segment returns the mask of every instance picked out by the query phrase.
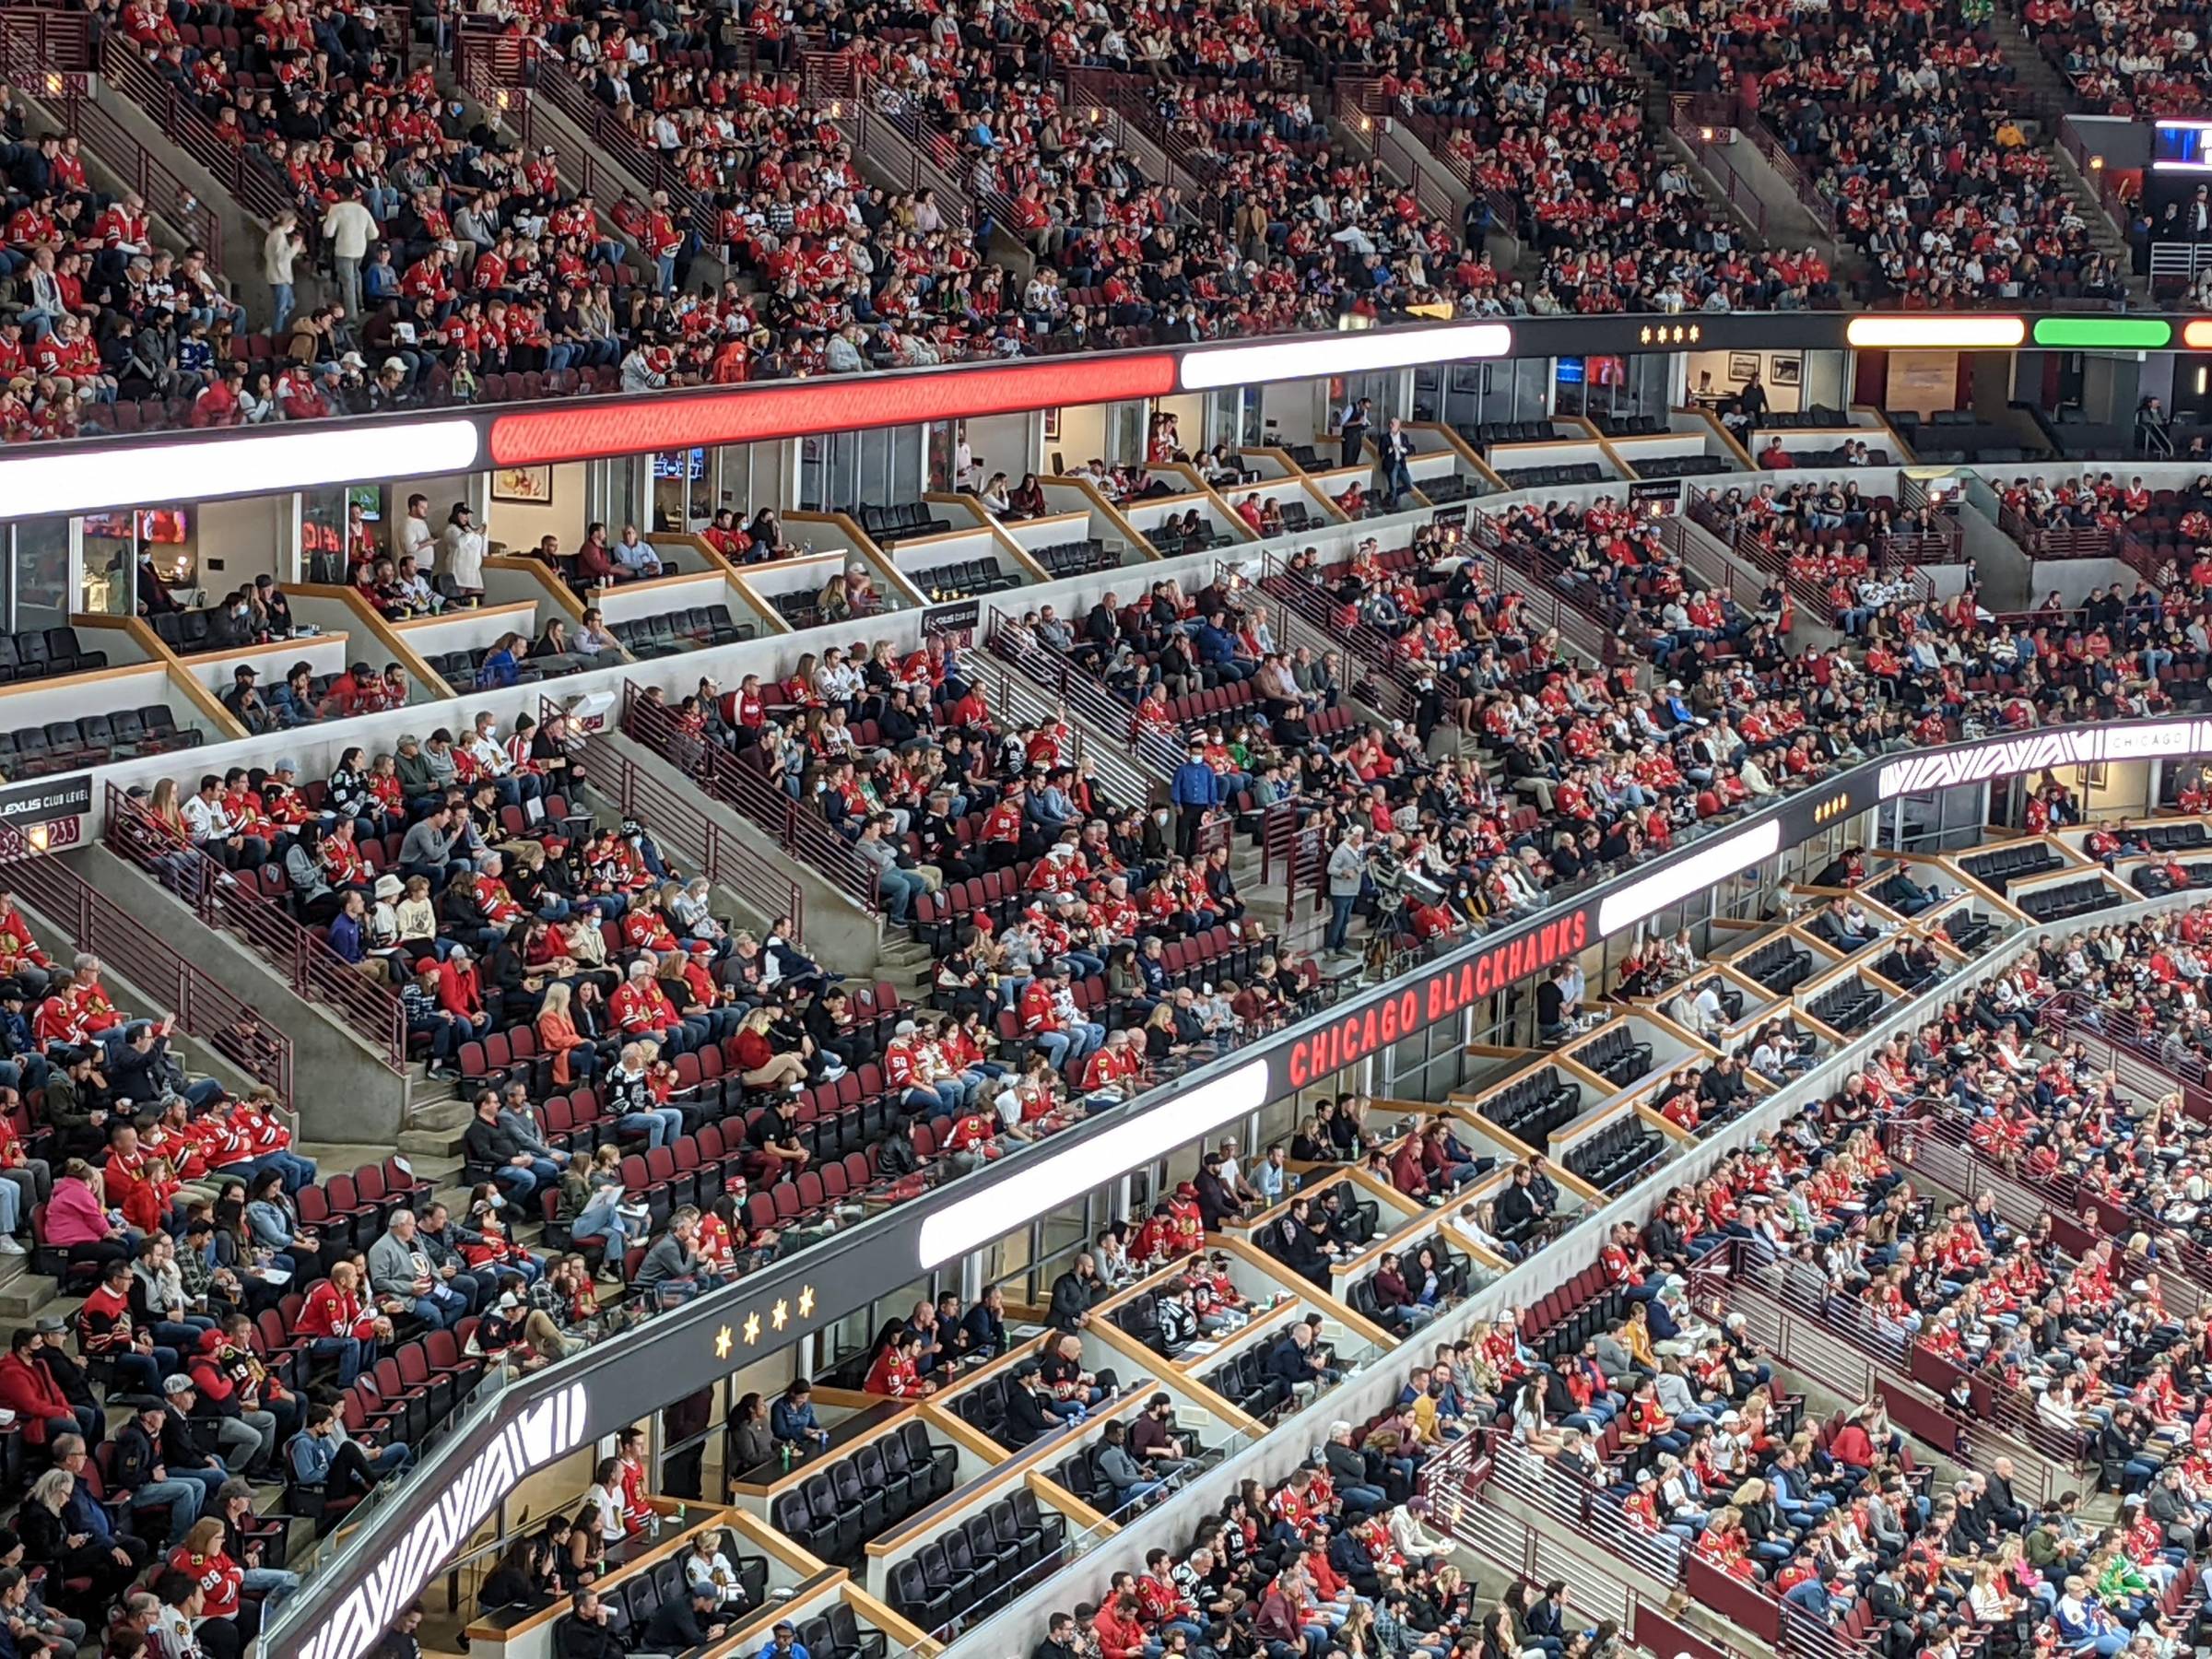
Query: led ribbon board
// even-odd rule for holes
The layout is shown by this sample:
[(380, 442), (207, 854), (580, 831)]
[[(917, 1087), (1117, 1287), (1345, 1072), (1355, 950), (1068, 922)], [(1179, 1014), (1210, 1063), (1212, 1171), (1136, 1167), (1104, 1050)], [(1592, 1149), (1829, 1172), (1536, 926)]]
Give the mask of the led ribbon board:
[(1882, 763), (1877, 791), (1879, 800), (2065, 766), (2212, 754), (2212, 720), (2195, 719), (2066, 728), (1986, 740), (1977, 745), (1911, 756)]

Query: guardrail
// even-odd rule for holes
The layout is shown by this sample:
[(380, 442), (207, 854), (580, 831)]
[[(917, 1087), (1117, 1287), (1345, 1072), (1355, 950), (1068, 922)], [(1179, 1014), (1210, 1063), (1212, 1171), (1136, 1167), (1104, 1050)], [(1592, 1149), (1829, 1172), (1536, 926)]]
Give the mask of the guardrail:
[(2031, 524), (2017, 507), (2006, 504), (1998, 513), (1998, 527), (2033, 559), (2059, 560), (2113, 557), (2117, 533), (2106, 526), (2041, 526)]
[(223, 1056), (247, 1075), (274, 1088), (288, 1109), (293, 1100), (294, 1049), (288, 1036), (263, 1023), (259, 1012), (229, 992), (131, 915), (120, 902), (95, 888), (54, 853), (40, 853), (14, 828), (0, 827), (0, 877), (35, 911), (68, 933), (78, 950), (97, 956), (140, 994), (176, 1016), (177, 1029)]
[[(103, 80), (139, 105), (154, 122), (252, 216), (265, 222), (299, 206), (283, 179), (256, 148), (229, 147), (182, 90), (155, 74), (129, 36), (113, 29), (100, 39), (96, 65)], [(320, 221), (303, 211), (300, 215), (301, 229), (312, 247)]]
[(722, 745), (681, 727), (673, 710), (652, 699), (633, 681), (624, 682), (620, 718), (622, 734), (664, 759), (700, 786), (710, 797), (727, 805), (773, 837), (777, 844), (873, 914), (880, 911), (876, 872), (823, 818), (802, 807), (802, 804), (759, 771), (742, 763)]
[(988, 613), (982, 643), (992, 656), (1007, 665), (1053, 698), (1103, 742), (1118, 742), (1132, 762), (1159, 783), (1165, 783), (1183, 759), (1183, 746), (1178, 737), (1135, 727), (1134, 708), (1078, 662), (1039, 645), (1014, 617), (994, 606)]
[(197, 848), (186, 845), (157, 824), (117, 784), (107, 784), (103, 840), (109, 850), (160, 883), (207, 925), (240, 936), (281, 974), (295, 994), (325, 1006), (393, 1071), (404, 1070), (406, 1061), (405, 1018), (397, 994), (336, 954), (328, 942)]
[(1469, 515), (1469, 540), (1487, 557), (1493, 590), (1500, 594), (1513, 591), (1523, 598), (1523, 612), (1543, 630), (1556, 630), (1562, 640), (1594, 663), (1610, 666), (1620, 658), (1620, 643), (1614, 631), (1621, 618), (1605, 615), (1583, 594), (1581, 584), (1562, 591), (1558, 581), (1568, 568), (1562, 559), (1504, 532), (1491, 515), (1476, 507)]
[(96, 98), (69, 95), (64, 99), (63, 118), (65, 130), (78, 136), (94, 155), (142, 197), (150, 212), (176, 229), (188, 242), (203, 249), (209, 270), (219, 275), (226, 269), (222, 222), (184, 182), (144, 147)]
[(1683, 112), (1682, 99), (1674, 101), (1672, 129), (1719, 187), (1727, 203), (1745, 217), (1761, 237), (1768, 234), (1768, 207), (1747, 177), (1738, 170), (1729, 153), (1736, 143), (1745, 141), (1735, 135), (1733, 124), (1720, 125), (1688, 119)]
[(1300, 617), (1319, 633), (1376, 694), (1371, 704), (1387, 718), (1406, 718), (1412, 712), (1414, 694), (1402, 657), (1388, 636), (1356, 617), (1347, 622), (1343, 610), (1326, 591), (1288, 571), (1273, 551), (1263, 555), (1263, 572), (1258, 584), (1262, 594)]
[[(787, 917), (791, 941), (797, 944), (804, 931), (804, 891), (797, 880), (751, 846), (744, 835), (733, 833), (686, 798), (646, 773), (632, 759), (619, 753), (602, 733), (585, 731), (572, 740), (583, 762), (587, 786), (611, 799), (624, 818), (644, 822), (656, 835), (696, 857), (698, 872), (734, 894), (758, 915), (771, 922)], [(562, 711), (550, 700), (545, 700), (546, 714)]]

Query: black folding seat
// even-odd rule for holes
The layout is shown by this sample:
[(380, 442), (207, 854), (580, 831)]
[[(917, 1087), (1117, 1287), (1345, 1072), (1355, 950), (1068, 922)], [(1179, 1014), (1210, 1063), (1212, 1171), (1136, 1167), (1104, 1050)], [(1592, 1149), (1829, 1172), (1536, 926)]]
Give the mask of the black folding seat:
[(894, 1608), (925, 1631), (935, 1631), (950, 1622), (952, 1615), (949, 1590), (930, 1584), (919, 1559), (911, 1559), (893, 1564), (890, 1574), (891, 1600)]
[(957, 1468), (957, 1455), (951, 1449), (934, 1447), (921, 1423), (909, 1421), (900, 1430), (912, 1465), (917, 1472), (926, 1471), (929, 1478), (929, 1495), (921, 1507), (937, 1500), (951, 1490)]

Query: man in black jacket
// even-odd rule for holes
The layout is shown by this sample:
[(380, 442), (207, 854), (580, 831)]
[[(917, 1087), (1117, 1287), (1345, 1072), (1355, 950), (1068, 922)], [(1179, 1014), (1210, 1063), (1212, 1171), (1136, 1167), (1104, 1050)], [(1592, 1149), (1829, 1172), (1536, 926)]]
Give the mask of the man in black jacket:
[(135, 1415), (116, 1432), (110, 1495), (128, 1494), (134, 1519), (157, 1509), (168, 1510), (169, 1534), (164, 1549), (173, 1549), (182, 1543), (207, 1500), (201, 1484), (171, 1478), (162, 1460), (159, 1444), (167, 1414), (164, 1405), (151, 1400), (141, 1403)]
[(535, 1158), (524, 1145), (520, 1137), (500, 1123), (499, 1095), (486, 1088), (476, 1096), (476, 1114), (464, 1133), (465, 1158), (471, 1178), (491, 1178), (525, 1216), (535, 1212), (530, 1201), (540, 1186), (550, 1186), (559, 1181), (559, 1169), (549, 1159)]
[(719, 1592), (710, 1579), (693, 1583), (688, 1595), (660, 1602), (645, 1627), (641, 1640), (645, 1650), (672, 1653), (685, 1653), (719, 1641), (726, 1627), (712, 1617), (719, 1605)]
[(572, 1594), (571, 1617), (561, 1621), (558, 1630), (558, 1649), (559, 1659), (627, 1659), (629, 1649), (623, 1639), (613, 1629), (607, 1609), (594, 1590), (582, 1589)]
[(1054, 1614), (1049, 1622), (1047, 1637), (1031, 1651), (1030, 1659), (1077, 1659), (1078, 1653), (1077, 1625), (1073, 1616), (1064, 1612)]
[(1012, 1387), (1006, 1391), (1006, 1418), (1004, 1438), (1010, 1449), (1019, 1450), (1062, 1427), (1062, 1419), (1047, 1409), (1048, 1402), (1041, 1379), (1041, 1368), (1033, 1360), (1023, 1360), (1016, 1367)]
[(1073, 1267), (1057, 1277), (1053, 1284), (1050, 1306), (1051, 1323), (1061, 1329), (1077, 1329), (1088, 1323), (1089, 1309), (1102, 1297), (1105, 1288), (1099, 1279), (1095, 1259), (1088, 1251), (1078, 1255)]

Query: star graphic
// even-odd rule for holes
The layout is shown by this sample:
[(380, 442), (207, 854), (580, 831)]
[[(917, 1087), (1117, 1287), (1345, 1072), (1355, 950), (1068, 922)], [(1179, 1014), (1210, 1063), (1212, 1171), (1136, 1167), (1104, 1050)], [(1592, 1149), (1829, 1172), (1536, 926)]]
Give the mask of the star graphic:
[(811, 1286), (803, 1287), (798, 1301), (798, 1314), (803, 1319), (810, 1317), (813, 1312), (816, 1300), (814, 1291)]
[(760, 1329), (760, 1319), (757, 1312), (747, 1313), (744, 1324), (744, 1339), (747, 1345), (751, 1346), (757, 1342)]
[(771, 1311), (771, 1323), (775, 1330), (782, 1331), (787, 1324), (789, 1305), (787, 1300), (780, 1299), (774, 1305)]
[(726, 1359), (731, 1351), (733, 1337), (732, 1329), (726, 1324), (719, 1328), (714, 1344), (715, 1351), (717, 1359)]

